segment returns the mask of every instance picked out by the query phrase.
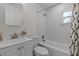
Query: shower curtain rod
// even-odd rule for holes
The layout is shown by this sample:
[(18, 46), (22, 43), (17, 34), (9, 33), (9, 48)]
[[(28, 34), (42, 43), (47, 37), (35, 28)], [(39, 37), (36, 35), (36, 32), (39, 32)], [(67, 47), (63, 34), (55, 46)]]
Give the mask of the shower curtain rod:
[(42, 10), (37, 11), (37, 13), (39, 13), (43, 11), (47, 10), (57, 5), (58, 5), (62, 3), (58, 3), (54, 5)]

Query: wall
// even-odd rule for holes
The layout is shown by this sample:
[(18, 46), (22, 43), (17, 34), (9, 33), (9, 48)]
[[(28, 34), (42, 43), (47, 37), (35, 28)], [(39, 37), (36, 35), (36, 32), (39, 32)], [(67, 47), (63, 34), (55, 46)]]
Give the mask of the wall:
[[(40, 41), (43, 34), (44, 35), (46, 36), (46, 14), (45, 16), (46, 12), (47, 11), (43, 11), (39, 13), (38, 14), (38, 25), (37, 23), (38, 27), (37, 26), (38, 30), (37, 32), (38, 32), (39, 37)], [(46, 37), (45, 38), (46, 40)]]
[[(73, 6), (73, 4), (60, 4), (53, 7), (47, 10), (47, 11), (47, 15), (45, 16), (44, 17), (43, 13), (46, 13), (45, 11), (40, 13), (38, 13), (36, 12), (42, 9), (43, 9), (40, 5), (36, 4), (33, 4), (27, 3), (23, 5), (24, 7), (23, 6), (24, 10), (23, 8), (24, 14), (23, 20), (21, 26), (11, 26), (5, 25), (5, 8), (4, 4), (0, 4), (0, 32), (3, 32), (4, 34), (3, 33), (4, 37), (4, 41), (7, 37), (8, 38), (9, 35), (14, 32), (19, 32), (19, 34), (22, 30), (26, 30), (28, 33), (32, 33), (29, 35), (37, 35), (35, 34), (42, 36), (40, 35), (45, 34), (45, 29), (46, 31), (47, 40), (48, 39), (54, 41), (56, 41), (70, 45), (70, 37), (71, 33), (70, 35), (71, 28), (70, 30), (70, 24), (65, 24), (61, 25), (62, 21), (62, 11), (72, 10)], [(47, 31), (46, 29), (47, 26)], [(46, 20), (45, 18), (46, 16)], [(44, 26), (46, 25), (46, 27)], [(46, 24), (45, 23), (46, 21)]]
[(5, 4), (0, 4), (0, 32), (3, 32), (4, 40), (10, 38), (10, 36), (9, 38), (10, 34), (12, 34), (14, 32), (20, 33), (22, 30), (26, 30), (29, 34), (30, 32), (30, 35), (35, 35), (39, 33), (37, 33), (38, 29), (37, 28), (39, 24), (38, 23), (38, 19), (39, 21), (38, 16), (41, 20), (42, 18), (39, 17), (37, 13), (37, 11), (41, 10), (42, 9), (38, 4), (34, 4), (26, 3), (27, 4), (23, 4), (23, 6), (24, 16), (22, 20), (23, 20), (21, 25), (19, 26), (10, 26), (9, 24), (9, 26), (5, 24)]
[(65, 44), (70, 45), (70, 41), (71, 41), (70, 37), (71, 33), (70, 34), (71, 31), (70, 24), (62, 24), (62, 19), (63, 21), (62, 16), (62, 12), (65, 11), (72, 10), (73, 6), (73, 4), (71, 3), (63, 3), (65, 4), (60, 4), (53, 7), (47, 10), (47, 19), (46, 17), (47, 21), (46, 23), (47, 23), (46, 27), (47, 25), (47, 32), (46, 30), (47, 34), (47, 39), (50, 40), (60, 42)]

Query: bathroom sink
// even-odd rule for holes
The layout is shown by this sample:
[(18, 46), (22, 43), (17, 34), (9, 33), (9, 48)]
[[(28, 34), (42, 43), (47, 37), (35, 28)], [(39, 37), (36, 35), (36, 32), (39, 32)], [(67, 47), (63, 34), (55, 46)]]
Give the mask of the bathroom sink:
[(11, 39), (14, 41), (18, 41), (19, 43), (32, 40), (32, 39), (25, 37), (23, 38)]
[(24, 38), (20, 38), (9, 40), (5, 40), (0, 42), (0, 49), (8, 47), (14, 45), (21, 43), (31, 41), (29, 40), (33, 40), (31, 39), (26, 37)]
[(31, 39), (26, 37), (24, 38), (23, 38), (18, 39), (22, 42), (33, 40)]

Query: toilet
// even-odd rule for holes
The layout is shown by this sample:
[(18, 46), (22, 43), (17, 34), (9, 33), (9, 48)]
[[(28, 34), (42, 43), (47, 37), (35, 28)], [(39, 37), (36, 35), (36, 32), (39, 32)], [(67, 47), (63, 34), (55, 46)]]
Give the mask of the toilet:
[(49, 56), (49, 53), (47, 49), (41, 46), (37, 46), (34, 48), (34, 52), (35, 56)]

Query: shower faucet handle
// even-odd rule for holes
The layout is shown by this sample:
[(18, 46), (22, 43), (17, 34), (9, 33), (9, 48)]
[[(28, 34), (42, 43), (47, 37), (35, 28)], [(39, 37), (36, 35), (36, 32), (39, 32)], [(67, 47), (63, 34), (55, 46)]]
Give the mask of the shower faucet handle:
[(42, 41), (45, 41), (45, 38), (44, 40), (45, 36), (43, 34), (42, 37)]
[(46, 36), (42, 35), (42, 39), (44, 39), (44, 37)]

